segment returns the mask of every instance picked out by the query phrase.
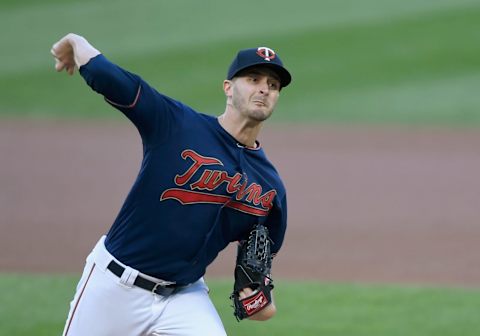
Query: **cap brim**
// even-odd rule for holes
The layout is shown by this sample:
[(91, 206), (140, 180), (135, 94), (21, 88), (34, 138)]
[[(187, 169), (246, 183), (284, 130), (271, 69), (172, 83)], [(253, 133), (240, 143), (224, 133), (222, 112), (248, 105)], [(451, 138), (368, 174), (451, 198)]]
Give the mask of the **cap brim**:
[(249, 64), (249, 65), (242, 68), (239, 68), (233, 75), (228, 78), (229, 80), (236, 76), (242, 71), (251, 68), (260, 66), (264, 66), (270, 68), (279, 76), (281, 84), (281, 87), (285, 87), (289, 85), (292, 79), (291, 75), (283, 66), (273, 63), (260, 62), (253, 64)]

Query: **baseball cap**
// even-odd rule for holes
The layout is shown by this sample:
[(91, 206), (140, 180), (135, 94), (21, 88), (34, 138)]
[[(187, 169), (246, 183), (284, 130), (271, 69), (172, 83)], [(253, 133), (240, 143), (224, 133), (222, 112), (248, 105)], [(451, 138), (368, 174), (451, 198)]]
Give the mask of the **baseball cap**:
[(232, 62), (228, 70), (227, 79), (230, 80), (234, 77), (241, 71), (251, 67), (260, 65), (269, 67), (280, 77), (281, 87), (286, 87), (291, 81), (292, 77), (288, 70), (284, 67), (283, 63), (277, 53), (273, 49), (266, 47), (259, 47), (257, 48), (253, 48), (240, 50)]

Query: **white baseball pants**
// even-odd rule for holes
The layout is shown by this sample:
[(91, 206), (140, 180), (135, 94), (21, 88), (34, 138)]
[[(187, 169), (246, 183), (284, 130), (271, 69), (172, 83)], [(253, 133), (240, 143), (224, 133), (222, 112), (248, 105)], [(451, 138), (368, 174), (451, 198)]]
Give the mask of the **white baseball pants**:
[[(87, 258), (85, 268), (77, 288), (64, 329), (63, 336), (168, 336), (224, 336), (226, 333), (219, 316), (208, 295), (208, 289), (203, 278), (167, 297), (160, 296), (132, 285), (139, 272), (119, 262), (106, 250), (104, 243), (105, 237), (102, 237), (97, 244), (92, 252)], [(126, 268), (121, 278), (110, 272), (107, 267), (112, 259)], [(144, 277), (154, 281), (156, 279), (140, 273)]]

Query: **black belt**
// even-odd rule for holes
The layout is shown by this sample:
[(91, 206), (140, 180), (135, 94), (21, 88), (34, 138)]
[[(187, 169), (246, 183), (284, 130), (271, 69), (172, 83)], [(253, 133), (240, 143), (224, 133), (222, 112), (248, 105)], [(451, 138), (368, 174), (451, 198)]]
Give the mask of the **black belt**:
[[(136, 286), (162, 296), (167, 296), (171, 295), (174, 291), (180, 287), (182, 287), (176, 284), (170, 284), (166, 285), (152, 281), (138, 275), (135, 280), (133, 284)], [(113, 260), (112, 260), (107, 267), (107, 269), (120, 278), (125, 270), (125, 268)]]

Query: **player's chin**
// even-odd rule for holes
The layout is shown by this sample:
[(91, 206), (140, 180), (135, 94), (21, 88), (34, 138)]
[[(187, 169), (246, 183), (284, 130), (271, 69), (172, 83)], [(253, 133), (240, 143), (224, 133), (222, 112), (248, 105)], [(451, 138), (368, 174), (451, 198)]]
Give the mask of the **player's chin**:
[(253, 109), (250, 113), (250, 118), (258, 122), (262, 122), (266, 120), (271, 116), (273, 111), (265, 108), (256, 108), (258, 109)]

